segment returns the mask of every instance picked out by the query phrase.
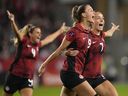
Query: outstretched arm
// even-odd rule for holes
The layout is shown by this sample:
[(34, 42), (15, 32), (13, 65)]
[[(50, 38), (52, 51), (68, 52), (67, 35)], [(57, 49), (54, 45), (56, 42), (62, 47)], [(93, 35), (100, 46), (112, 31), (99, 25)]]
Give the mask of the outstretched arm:
[(69, 29), (69, 27), (65, 26), (65, 23), (63, 23), (61, 27), (59, 28), (61, 29), (59, 29), (55, 32), (45, 38), (46, 39), (41, 40), (41, 47), (43, 47), (43, 46), (48, 44), (54, 41), (57, 37), (63, 33), (68, 31)]
[(27, 29), (27, 25), (21, 29), (19, 30), (17, 26), (15, 21), (15, 17), (14, 14), (10, 13), (7, 9), (7, 14), (9, 19), (11, 23), (12, 28), (15, 33), (17, 38), (19, 39), (17, 40), (22, 40), (23, 37), (26, 33), (25, 29)]
[(54, 59), (62, 53), (62, 51), (72, 42), (67, 41), (65, 37), (64, 38), (60, 46), (47, 58), (44, 62), (45, 63), (42, 63), (38, 71), (39, 72), (39, 76), (43, 73), (47, 64), (48, 64)]
[(20, 39), (19, 32), (18, 33), (19, 30), (15, 22), (15, 18), (14, 15), (7, 10), (7, 14), (9, 19), (11, 23), (12, 28), (14, 31), (18, 39)]
[(105, 32), (105, 37), (111, 37), (116, 30), (119, 30), (119, 25), (115, 25), (113, 22), (112, 25), (111, 29), (109, 29), (109, 30)]

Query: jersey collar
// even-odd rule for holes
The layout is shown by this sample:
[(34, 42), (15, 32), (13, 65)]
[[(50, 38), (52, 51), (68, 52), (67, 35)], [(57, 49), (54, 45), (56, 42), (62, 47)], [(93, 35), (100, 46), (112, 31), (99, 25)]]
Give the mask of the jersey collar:
[(75, 27), (77, 28), (82, 32), (89, 33), (89, 29), (88, 31), (85, 27), (84, 29), (80, 23), (77, 23)]

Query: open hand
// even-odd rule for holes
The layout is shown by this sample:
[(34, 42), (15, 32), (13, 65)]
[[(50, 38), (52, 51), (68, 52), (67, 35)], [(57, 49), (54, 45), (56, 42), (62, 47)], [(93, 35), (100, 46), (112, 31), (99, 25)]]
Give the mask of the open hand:
[(66, 26), (64, 21), (62, 25), (60, 28), (60, 29), (62, 33), (66, 33), (70, 28), (71, 27)]
[(112, 24), (112, 28), (110, 28), (114, 31), (119, 30), (119, 25), (115, 25), (114, 23), (110, 23)]

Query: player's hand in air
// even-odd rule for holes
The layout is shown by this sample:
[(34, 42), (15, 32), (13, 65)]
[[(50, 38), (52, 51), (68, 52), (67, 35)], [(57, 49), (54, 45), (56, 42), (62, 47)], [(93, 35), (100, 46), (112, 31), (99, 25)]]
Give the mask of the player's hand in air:
[(114, 23), (110, 23), (112, 24), (111, 30), (112, 29), (114, 33), (116, 31), (119, 30), (119, 25), (115, 25)]
[(14, 21), (14, 17), (15, 19), (14, 14), (10, 13), (7, 9), (7, 14), (9, 19), (11, 20), (9, 21)]
[(112, 27), (108, 30), (105, 32), (103, 33), (105, 33), (105, 37), (112, 37), (114, 35), (112, 34), (116, 32), (115, 31), (119, 30), (119, 25), (115, 25), (114, 23), (110, 23), (112, 24)]
[(61, 31), (59, 32), (65, 33), (71, 28), (67, 26), (66, 25), (64, 21), (62, 25), (60, 28)]

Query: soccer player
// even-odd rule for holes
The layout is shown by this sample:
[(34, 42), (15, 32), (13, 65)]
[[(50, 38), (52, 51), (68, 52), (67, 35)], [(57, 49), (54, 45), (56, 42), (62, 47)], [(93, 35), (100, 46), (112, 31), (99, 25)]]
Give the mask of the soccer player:
[(52, 34), (46, 37), (45, 39), (41, 40), (41, 29), (39, 27), (32, 25), (27, 25), (22, 29), (19, 32), (19, 30), (16, 24), (15, 25), (14, 15), (8, 11), (7, 10), (8, 17), (10, 20), (12, 26), (16, 35), (17, 39), (18, 39), (17, 52), (14, 62), (12, 63), (10, 67), (8, 77), (7, 75), (6, 81), (4, 87), (4, 92), (3, 96), (11, 96), (18, 90), (21, 96), (32, 96), (33, 90), (33, 78), (35, 63), (38, 57), (39, 52), (39, 48), (44, 46), (48, 44), (54, 40), (61, 34), (65, 31), (66, 31), (67, 27), (63, 24), (59, 30)]
[[(119, 26), (118, 24), (116, 27), (116, 25), (112, 23), (112, 28), (106, 32), (101, 32), (103, 31), (104, 23), (105, 23), (104, 21), (104, 17), (102, 13), (100, 12), (95, 12), (94, 23), (92, 24), (91, 39), (91, 45), (88, 51), (88, 55), (86, 57), (87, 59), (85, 65), (86, 63), (86, 65), (82, 74), (86, 79), (89, 83), (100, 96), (118, 96), (117, 92), (114, 86), (105, 78), (101, 72), (101, 66), (102, 62), (103, 54), (105, 50), (105, 45), (106, 47), (104, 37), (111, 37), (116, 30), (118, 30)], [(64, 87), (62, 89), (62, 95), (60, 96), (76, 96), (76, 92), (70, 90)], [(67, 50), (66, 55), (71, 56), (75, 56), (79, 53), (72, 50), (74, 49), (69, 50)]]
[(89, 5), (79, 5), (81, 6), (76, 6), (73, 12), (73, 18), (77, 19), (78, 20), (76, 24), (67, 32), (65, 37), (64, 37), (62, 42), (60, 46), (43, 62), (45, 63), (42, 63), (39, 69), (39, 75), (41, 75), (44, 71), (47, 64), (48, 64), (54, 59), (61, 54), (62, 51), (67, 48), (73, 48), (79, 50), (79, 54), (78, 55), (74, 57), (75, 56), (67, 56), (66, 60), (64, 62), (63, 69), (62, 69), (60, 74), (61, 80), (62, 81), (64, 86), (69, 89), (72, 90), (73, 90), (80, 96), (97, 96), (96, 92), (93, 89), (83, 76), (81, 74), (85, 65), (84, 66), (85, 60), (85, 55), (88, 50), (89, 46), (90, 48), (90, 41), (89, 34), (88, 30), (90, 29), (90, 23), (94, 22), (93, 21), (94, 13), (92, 7)]
[(112, 36), (113, 32), (118, 29), (119, 25), (117, 26), (113, 25), (113, 27), (107, 32), (104, 33), (103, 31), (105, 20), (104, 22), (104, 17), (102, 13), (98, 12), (95, 13), (94, 22), (92, 26), (91, 37), (91, 42), (92, 40), (91, 46), (88, 51), (88, 53), (86, 65), (85, 67), (82, 75), (84, 76), (89, 83), (95, 90), (100, 96), (118, 96), (117, 92), (113, 85), (105, 78), (101, 72), (101, 67), (103, 56), (104, 51), (105, 53), (105, 46), (106, 46), (104, 38), (108, 36)]

